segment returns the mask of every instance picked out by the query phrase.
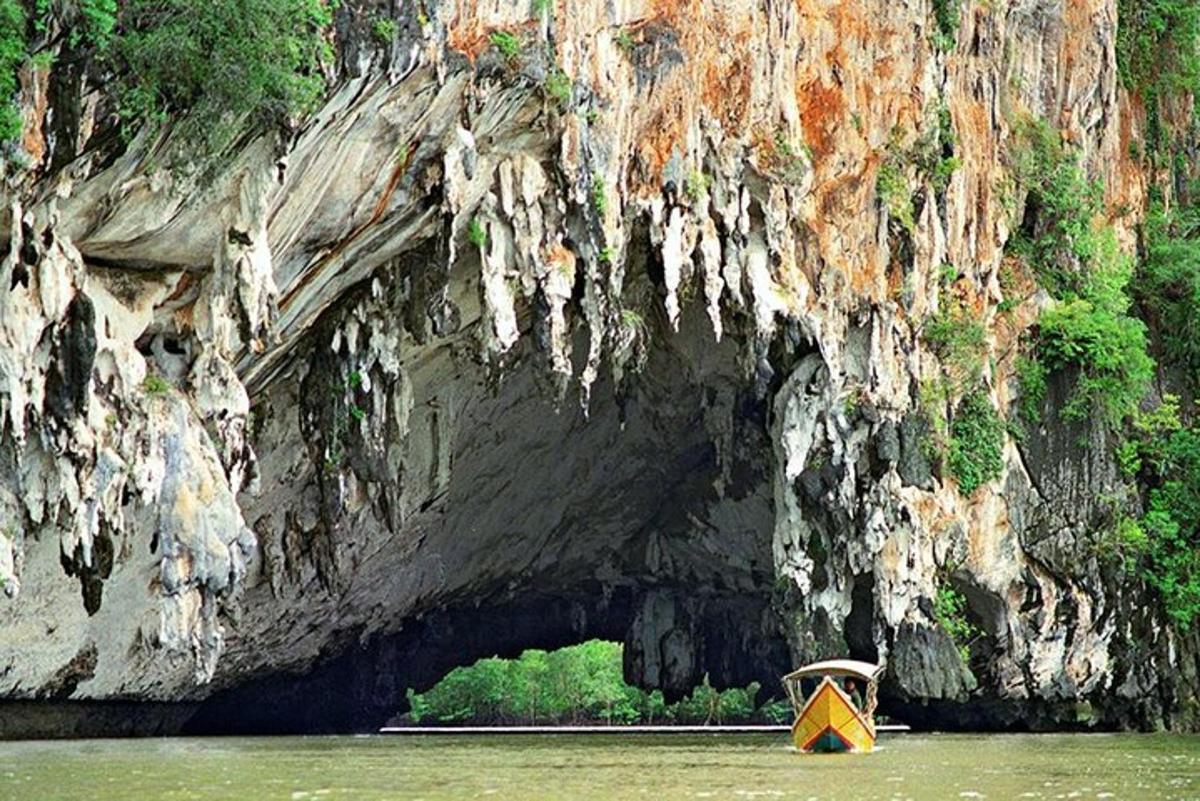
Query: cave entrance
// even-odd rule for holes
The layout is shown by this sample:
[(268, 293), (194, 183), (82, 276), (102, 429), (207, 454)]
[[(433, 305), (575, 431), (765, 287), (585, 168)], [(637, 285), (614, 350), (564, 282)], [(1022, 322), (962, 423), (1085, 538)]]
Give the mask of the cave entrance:
[[(645, 323), (653, 330), (645, 368), (616, 388), (605, 374), (593, 387), (587, 412), (571, 400), (556, 404), (535, 349), (525, 340), (501, 381), (491, 382), (478, 372), (448, 375), (444, 361), (424, 360), (408, 375), (413, 398), (409, 428), (428, 437), (414, 454), (429, 454), (428, 463), (405, 462), (405, 482), (427, 481), (426, 499), (388, 542), (351, 573), (329, 583), (347, 599), (384, 596), (395, 607), (379, 609), (368, 624), (346, 620), (336, 638), (325, 639), (320, 658), (300, 674), (278, 674), (220, 692), (201, 705), (189, 731), (372, 731), (404, 708), (406, 690), (426, 691), (451, 669), (491, 656), (515, 657), (528, 648), (552, 649), (596, 638), (624, 643), (623, 676), (632, 685), (660, 689), (667, 704), (685, 698), (707, 675), (714, 688), (743, 687), (755, 681), (771, 695), (791, 661), (772, 602), (775, 583), (772, 550), (774, 523), (768, 393), (756, 392), (744, 375), (744, 353), (729, 338), (717, 344), (702, 309), (685, 311), (678, 334), (670, 332), (663, 318)], [(361, 536), (363, 521), (327, 526), (338, 537)]]

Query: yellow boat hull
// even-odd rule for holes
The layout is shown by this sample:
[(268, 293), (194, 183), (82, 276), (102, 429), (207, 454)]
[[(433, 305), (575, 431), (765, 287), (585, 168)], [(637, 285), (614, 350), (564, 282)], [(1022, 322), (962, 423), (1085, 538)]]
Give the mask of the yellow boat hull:
[(832, 752), (869, 753), (873, 750), (875, 739), (874, 727), (861, 716), (845, 693), (831, 679), (824, 679), (805, 705), (792, 727), (793, 740), (797, 749), (805, 753)]

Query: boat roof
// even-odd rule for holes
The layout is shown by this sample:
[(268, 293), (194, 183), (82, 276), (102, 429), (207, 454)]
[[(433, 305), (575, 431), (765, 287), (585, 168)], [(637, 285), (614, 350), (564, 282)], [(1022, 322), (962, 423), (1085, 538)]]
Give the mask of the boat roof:
[(785, 676), (784, 680), (801, 678), (818, 675), (827, 675), (854, 676), (867, 681), (874, 680), (882, 669), (881, 665), (854, 660), (844, 659), (835, 659), (811, 663)]

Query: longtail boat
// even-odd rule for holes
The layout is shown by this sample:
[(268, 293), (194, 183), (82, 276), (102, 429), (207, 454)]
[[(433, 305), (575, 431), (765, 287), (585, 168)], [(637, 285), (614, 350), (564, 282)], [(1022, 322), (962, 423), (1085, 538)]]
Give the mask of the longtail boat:
[[(855, 753), (870, 753), (874, 747), (876, 732), (873, 714), (876, 706), (877, 678), (882, 666), (853, 660), (829, 660), (810, 664), (785, 676), (782, 680), (796, 715), (792, 728), (792, 735), (797, 750), (806, 753), (848, 752)], [(857, 702), (847, 690), (847, 681), (865, 684), (865, 702)], [(806, 695), (802, 687), (806, 681), (815, 682), (815, 688)]]

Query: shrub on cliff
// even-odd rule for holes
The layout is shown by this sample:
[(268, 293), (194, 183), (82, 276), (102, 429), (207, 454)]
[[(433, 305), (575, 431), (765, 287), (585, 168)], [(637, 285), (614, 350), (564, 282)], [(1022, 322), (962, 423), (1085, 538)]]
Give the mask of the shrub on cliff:
[(1168, 394), (1154, 411), (1136, 415), (1130, 430), (1130, 436), (1118, 454), (1125, 471), (1137, 477), (1146, 490), (1144, 499), (1146, 511), (1140, 520), (1125, 524), (1136, 529), (1135, 536), (1124, 535), (1121, 539), (1141, 576), (1160, 593), (1168, 616), (1181, 627), (1188, 628), (1200, 614), (1200, 430), (1183, 426), (1177, 397)]
[(26, 18), (24, 9), (18, 0), (0, 0), (0, 145), (12, 141), (20, 136), (22, 125), (20, 108), (14, 101), (18, 89), (17, 70), (26, 58), (26, 41), (25, 36)]
[(1134, 292), (1157, 332), (1162, 357), (1185, 370), (1194, 385), (1200, 386), (1200, 237), (1200, 209), (1190, 209), (1167, 214), (1160, 204), (1153, 204), (1144, 232), (1145, 257), (1139, 266), (1134, 286)]
[(325, 86), (320, 67), (331, 58), (331, 49), (323, 34), (333, 18), (325, 0), (210, 0), (201, 4), (186, 0), (127, 0), (121, 11), (118, 31), (111, 44), (111, 55), (118, 73), (117, 94), (121, 119), (127, 133), (177, 117), (185, 139), (208, 153), (224, 146), (247, 123), (263, 128), (314, 109)]
[(1063, 145), (1059, 134), (1042, 121), (1024, 120), (1017, 127), (1024, 146), (1014, 166), (1019, 181), (1028, 191), (1025, 221), (1010, 243), (1010, 249), (1032, 265), (1041, 285), (1060, 302), (1039, 318), (1036, 354), (1043, 367), (1054, 370), (1074, 366), (1080, 370), (1073, 397), (1063, 411), (1067, 418), (1079, 419), (1097, 411), (1114, 430), (1135, 412), (1153, 377), (1154, 363), (1148, 354), (1145, 324), (1128, 314), (1131, 302), (1128, 292), (1133, 262), (1121, 253), (1112, 227), (1103, 219), (1100, 184), (1088, 181), (1073, 155)]
[(1200, 50), (1196, 47), (1200, 38), (1200, 5), (1193, 0), (1119, 0), (1116, 52), (1119, 76), (1126, 87), (1141, 96), (1146, 112), (1145, 150), (1152, 155), (1168, 144), (1169, 132), (1165, 131), (1160, 118), (1160, 106), (1173, 95), (1195, 93), (1200, 89)]
[(1043, 363), (1052, 370), (1074, 364), (1081, 368), (1072, 397), (1061, 412), (1068, 419), (1083, 419), (1098, 411), (1112, 428), (1117, 429), (1124, 418), (1135, 411), (1145, 394), (1154, 375), (1154, 363), (1147, 353), (1146, 329), (1141, 321), (1086, 299), (1074, 299), (1044, 312), (1039, 320), (1040, 335), (1039, 350)]
[(964, 398), (954, 416), (950, 431), (947, 466), (958, 482), (962, 495), (970, 495), (979, 487), (998, 477), (1003, 469), (1003, 448), (1005, 433), (1004, 425), (984, 392), (978, 390)]

